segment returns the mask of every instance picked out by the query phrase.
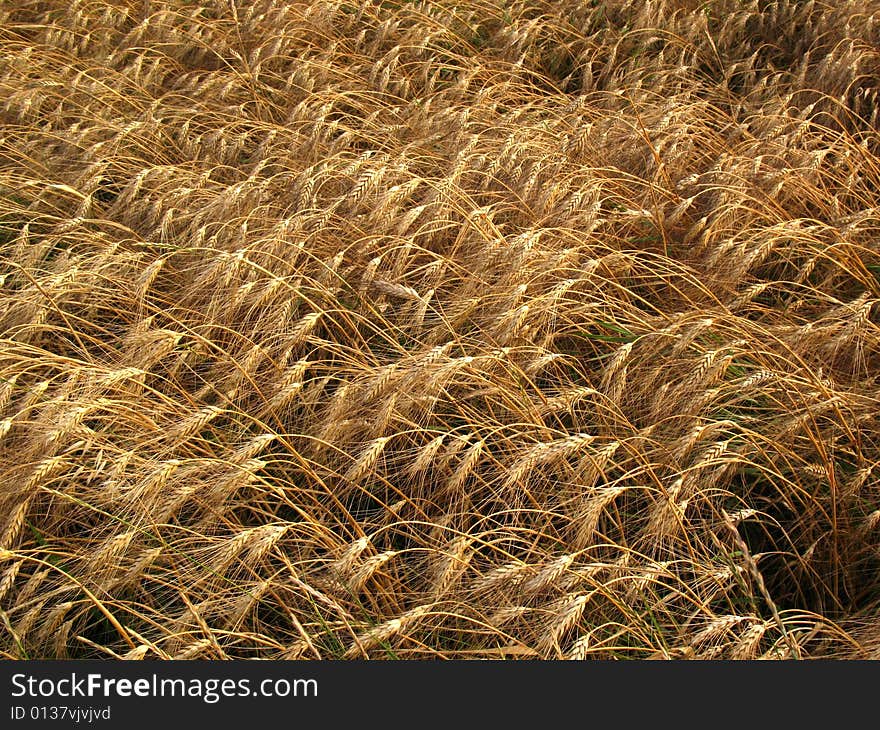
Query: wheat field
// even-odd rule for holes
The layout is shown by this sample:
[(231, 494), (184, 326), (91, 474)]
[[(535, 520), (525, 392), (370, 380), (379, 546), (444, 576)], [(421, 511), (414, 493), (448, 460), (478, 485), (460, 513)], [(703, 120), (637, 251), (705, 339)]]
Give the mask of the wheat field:
[(0, 0), (0, 652), (11, 658), (572, 659), (880, 657), (880, 263), (880, 3), (783, 0), (475, 0), (427, 2), (237, 0)]

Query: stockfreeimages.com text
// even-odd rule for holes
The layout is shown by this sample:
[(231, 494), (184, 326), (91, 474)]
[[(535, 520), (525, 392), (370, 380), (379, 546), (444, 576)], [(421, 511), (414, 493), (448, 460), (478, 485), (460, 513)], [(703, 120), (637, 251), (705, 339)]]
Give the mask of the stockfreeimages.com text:
[(275, 697), (316, 697), (318, 690), (317, 679), (300, 679), (270, 678), (254, 681), (248, 678), (234, 679), (183, 679), (161, 678), (156, 675), (134, 679), (106, 677), (97, 672), (78, 676), (75, 672), (61, 679), (41, 678), (21, 673), (12, 676), (12, 697), (56, 698), (100, 697), (105, 698), (148, 697), (185, 697), (200, 698), (207, 703), (217, 703), (221, 698), (244, 697), (264, 698)]

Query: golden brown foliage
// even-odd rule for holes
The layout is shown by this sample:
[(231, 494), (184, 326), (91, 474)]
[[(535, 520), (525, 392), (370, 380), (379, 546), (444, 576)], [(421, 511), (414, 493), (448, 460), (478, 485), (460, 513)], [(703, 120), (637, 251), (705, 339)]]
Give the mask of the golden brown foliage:
[(542, 0), (446, 2), (20, 0), (0, 3), (0, 644), (6, 657), (244, 658), (623, 657), (774, 658), (876, 654), (880, 507), (880, 147), (877, 139), (880, 4), (783, 0)]

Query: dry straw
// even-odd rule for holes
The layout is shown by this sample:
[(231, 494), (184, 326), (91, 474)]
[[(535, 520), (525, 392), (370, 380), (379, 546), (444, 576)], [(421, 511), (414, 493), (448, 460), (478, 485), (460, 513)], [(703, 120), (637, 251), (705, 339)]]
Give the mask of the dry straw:
[(876, 656), (880, 503), (880, 161), (877, 140), (880, 7), (871, 0), (844, 3), (740, 0), (398, 2), (257, 0), (235, 10), (228, 2), (20, 1), (0, 8), (0, 650), (3, 657), (248, 658), (346, 657), (745, 658)]

